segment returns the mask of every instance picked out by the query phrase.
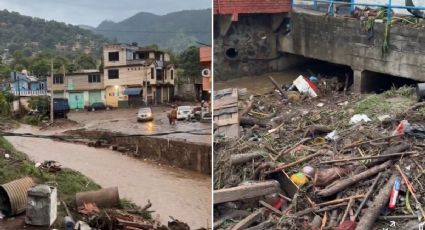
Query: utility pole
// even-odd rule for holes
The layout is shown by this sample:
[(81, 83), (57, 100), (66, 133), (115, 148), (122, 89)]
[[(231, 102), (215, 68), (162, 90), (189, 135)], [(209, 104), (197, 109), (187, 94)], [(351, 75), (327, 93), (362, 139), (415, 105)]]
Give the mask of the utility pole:
[(52, 83), (50, 87), (51, 87), (50, 94), (51, 92), (50, 103), (50, 120), (52, 124), (54, 121), (54, 103), (53, 99), (54, 95), (53, 88), (53, 80), (54, 82), (53, 75), (53, 58), (51, 61), (51, 83)]
[[(21, 86), (20, 83), (20, 79), (19, 74), (17, 79), (18, 81), (18, 110), (20, 114), (21, 111), (21, 97), (20, 90)], [(16, 81), (16, 71), (14, 71), (14, 77)]]
[(64, 89), (64, 93), (63, 97), (66, 98), (66, 91), (68, 86), (68, 82), (66, 80), (65, 71), (65, 67), (66, 66), (62, 65), (63, 77)]

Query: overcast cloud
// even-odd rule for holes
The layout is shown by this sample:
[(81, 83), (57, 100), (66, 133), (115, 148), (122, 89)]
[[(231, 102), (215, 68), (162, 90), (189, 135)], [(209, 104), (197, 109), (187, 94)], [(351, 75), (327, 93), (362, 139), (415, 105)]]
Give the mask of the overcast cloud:
[(120, 21), (142, 11), (162, 15), (172, 12), (193, 9), (202, 9), (211, 8), (211, 0), (0, 0), (0, 9), (19, 12), (20, 14), (68, 23), (76, 25), (80, 24), (96, 26), (104, 20)]

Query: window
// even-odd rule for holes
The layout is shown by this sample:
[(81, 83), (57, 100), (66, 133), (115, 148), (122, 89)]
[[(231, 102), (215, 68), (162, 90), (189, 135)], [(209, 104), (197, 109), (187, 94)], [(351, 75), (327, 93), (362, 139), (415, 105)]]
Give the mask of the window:
[(108, 71), (108, 79), (118, 79), (119, 77), (119, 70), (117, 69), (111, 69), (109, 70)]
[(158, 81), (162, 81), (163, 79), (163, 69), (156, 69), (156, 77)]
[(157, 52), (155, 54), (155, 59), (159, 61), (162, 60), (162, 54)]
[(109, 61), (119, 61), (119, 52), (110, 52), (108, 53), (109, 59)]
[(167, 80), (167, 71), (168, 70), (164, 69), (164, 80)]
[(91, 83), (100, 83), (101, 81), (100, 74), (96, 74), (98, 73), (94, 74), (89, 74), (88, 77), (88, 82)]
[(155, 79), (155, 70), (152, 66), (151, 71), (151, 79)]
[(64, 79), (63, 76), (54, 76), (53, 79), (53, 84), (63, 84), (64, 83)]
[(174, 70), (171, 70), (170, 73), (170, 77), (172, 81), (174, 77)]

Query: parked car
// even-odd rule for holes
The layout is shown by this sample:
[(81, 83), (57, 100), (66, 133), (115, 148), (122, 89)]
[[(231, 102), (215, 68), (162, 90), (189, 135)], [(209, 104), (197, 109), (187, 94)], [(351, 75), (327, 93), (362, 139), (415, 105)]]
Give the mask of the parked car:
[(190, 115), (192, 112), (192, 107), (190, 106), (179, 106), (177, 109), (177, 120), (184, 120), (184, 119), (188, 120)]
[(67, 118), (67, 115), (70, 110), (68, 102), (68, 99), (62, 98), (54, 98), (53, 101), (53, 110), (54, 116), (62, 117)]
[(89, 111), (104, 110), (106, 109), (106, 107), (104, 103), (100, 102), (96, 102), (91, 105), (87, 107), (88, 112)]
[(137, 121), (152, 121), (153, 119), (153, 115), (152, 111), (150, 107), (146, 107), (144, 108), (140, 108), (137, 114)]

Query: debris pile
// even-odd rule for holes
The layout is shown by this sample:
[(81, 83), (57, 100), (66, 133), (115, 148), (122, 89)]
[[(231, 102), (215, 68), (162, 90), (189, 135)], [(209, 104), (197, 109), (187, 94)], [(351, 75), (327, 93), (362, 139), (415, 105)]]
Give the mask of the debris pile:
[(225, 136), (234, 132), (222, 131), (236, 126), (222, 115), (227, 113), (233, 116), (234, 100), (223, 100), (225, 92), (234, 92), (234, 90), (221, 90), (218, 106), (213, 109), (220, 111), (220, 116), (215, 117), (214, 180), (214, 229), (371, 229), (394, 226), (399, 229), (406, 226), (416, 226), (425, 220), (424, 206), (425, 202), (424, 190), (425, 176), (423, 152), (425, 130), (422, 125), (424, 114), (423, 103), (416, 103), (414, 88), (408, 87), (393, 89), (378, 95), (358, 95), (347, 92), (347, 81), (341, 83), (337, 80), (323, 78), (314, 83), (317, 88), (317, 98), (310, 93), (301, 93), (293, 87), (287, 87), (295, 91), (283, 89), (270, 79), (276, 89), (268, 94), (239, 98), (236, 104), (238, 122), (235, 136)]

